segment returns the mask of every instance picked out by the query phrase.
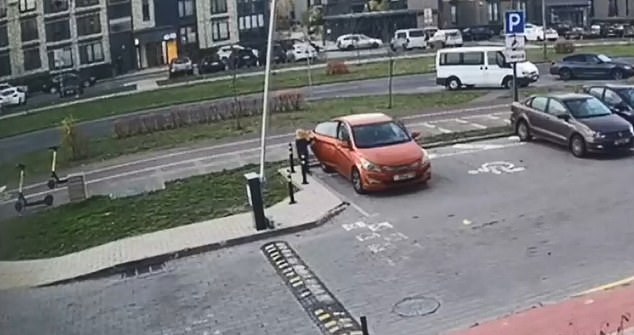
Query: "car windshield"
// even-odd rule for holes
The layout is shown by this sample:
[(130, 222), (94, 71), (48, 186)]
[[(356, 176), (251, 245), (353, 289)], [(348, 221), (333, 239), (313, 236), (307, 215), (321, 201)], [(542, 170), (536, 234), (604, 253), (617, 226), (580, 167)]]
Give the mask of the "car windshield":
[(13, 92), (12, 90), (4, 90), (6, 91), (2, 91), (2, 95), (4, 96), (8, 96), (14, 93)]
[(627, 103), (634, 106), (634, 88), (627, 88), (625, 89), (620, 89), (619, 92), (626, 100)]
[(600, 101), (596, 98), (592, 97), (590, 98), (584, 98), (570, 99), (565, 101), (566, 106), (574, 117), (579, 119), (604, 116), (611, 114), (611, 111)]
[(358, 148), (369, 148), (385, 146), (407, 142), (411, 140), (411, 138), (404, 129), (392, 120), (391, 122), (378, 123), (365, 125), (353, 126), (352, 131), (355, 143)]
[(602, 54), (600, 54), (596, 57), (599, 58), (601, 61), (606, 62), (611, 62), (612, 60), (611, 58)]

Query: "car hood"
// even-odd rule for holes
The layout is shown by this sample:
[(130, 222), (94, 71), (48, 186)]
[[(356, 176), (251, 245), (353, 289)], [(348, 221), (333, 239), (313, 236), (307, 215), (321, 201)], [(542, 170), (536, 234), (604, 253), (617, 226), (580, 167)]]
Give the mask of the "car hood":
[(578, 119), (576, 120), (589, 128), (594, 131), (606, 133), (608, 132), (629, 131), (630, 123), (621, 117), (616, 114), (612, 114), (604, 116), (588, 118)]
[(360, 156), (375, 164), (390, 166), (395, 166), (409, 164), (421, 159), (423, 155), (421, 148), (415, 141), (411, 141), (405, 143), (380, 147), (362, 149), (358, 149)]
[(539, 71), (537, 67), (534, 63), (527, 61), (523, 62), (521, 62), (517, 64), (518, 72), (521, 73), (525, 72), (530, 73), (535, 73), (539, 74)]
[(620, 60), (612, 60), (611, 64), (625, 66), (632, 66), (632, 64), (628, 62)]

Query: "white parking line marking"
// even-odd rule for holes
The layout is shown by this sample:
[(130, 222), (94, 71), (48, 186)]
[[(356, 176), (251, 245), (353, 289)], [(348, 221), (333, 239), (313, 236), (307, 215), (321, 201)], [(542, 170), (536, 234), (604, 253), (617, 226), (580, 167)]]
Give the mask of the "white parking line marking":
[(484, 129), (488, 128), (487, 126), (477, 123), (472, 123), (474, 122), (470, 123), (470, 125), (476, 128), (480, 129)]
[(468, 121), (460, 119), (461, 118), (457, 118), (453, 120), (456, 122), (461, 124), (465, 124), (469, 122)]
[(414, 124), (417, 125), (421, 125), (427, 127), (431, 129), (435, 129), (436, 127), (437, 126), (430, 124), (432, 123), (426, 122), (422, 122), (418, 124)]
[(445, 128), (437, 127), (438, 130), (443, 133), (453, 133), (453, 131)]
[(486, 117), (493, 120), (497, 120), (501, 118), (493, 114), (489, 114), (484, 117)]

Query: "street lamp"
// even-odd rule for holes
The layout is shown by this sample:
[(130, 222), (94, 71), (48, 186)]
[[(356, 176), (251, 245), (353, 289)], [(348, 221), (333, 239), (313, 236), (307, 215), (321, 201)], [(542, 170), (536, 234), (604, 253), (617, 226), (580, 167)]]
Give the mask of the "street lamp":
[(260, 160), (260, 169), (259, 173), (260, 179), (266, 183), (265, 170), (266, 139), (268, 112), (271, 64), (273, 40), (275, 25), (275, 18), (276, 0), (271, 0), (270, 6), (269, 27), (267, 44), (264, 86), (263, 99), (262, 116), (261, 137)]

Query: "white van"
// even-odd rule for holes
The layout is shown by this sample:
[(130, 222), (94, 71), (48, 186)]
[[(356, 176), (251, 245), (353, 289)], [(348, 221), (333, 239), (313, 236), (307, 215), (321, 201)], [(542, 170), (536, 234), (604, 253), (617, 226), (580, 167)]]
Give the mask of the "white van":
[(441, 30), (437, 30), (432, 37), (427, 41), (430, 43), (436, 42), (440, 42), (443, 48), (446, 47), (461, 47), (463, 44), (463, 40), (462, 35), (460, 31), (456, 29), (443, 29)]
[(395, 31), (394, 36), (391, 41), (390, 45), (393, 50), (401, 49), (406, 50), (410, 50), (415, 48), (424, 49), (427, 47), (427, 37), (423, 29), (402, 29)]
[[(444, 86), (451, 90), (455, 90), (465, 87), (500, 87), (511, 88), (513, 75), (512, 65), (506, 62), (503, 52), (505, 47), (497, 46), (477, 46), (469, 47), (445, 49), (438, 50), (436, 57), (436, 81), (438, 85)], [(539, 70), (533, 63), (526, 61), (517, 64), (517, 78), (519, 87), (525, 87), (539, 79)]]

